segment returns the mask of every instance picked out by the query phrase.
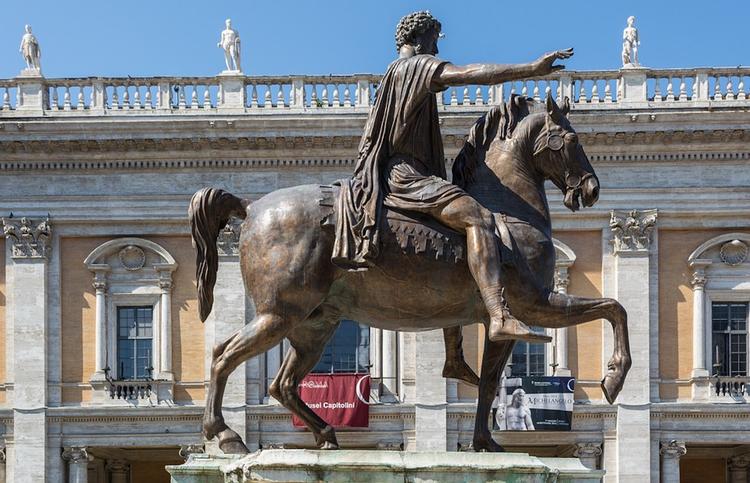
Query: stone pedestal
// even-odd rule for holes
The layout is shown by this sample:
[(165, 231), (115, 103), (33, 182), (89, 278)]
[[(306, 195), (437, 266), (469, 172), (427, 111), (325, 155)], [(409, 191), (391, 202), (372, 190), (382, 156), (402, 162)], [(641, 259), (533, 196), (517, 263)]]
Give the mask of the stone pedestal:
[(208, 455), (193, 454), (185, 465), (166, 467), (174, 483), (242, 483), (252, 481), (277, 481), (376, 482), (380, 483), (403, 482), (441, 482), (456, 483), (521, 481), (529, 483), (555, 481), (559, 483), (586, 482), (599, 482), (605, 472), (587, 468), (576, 458), (537, 458), (524, 453), (468, 453), (424, 452), (420, 453), (389, 451), (348, 450), (332, 451), (295, 450), (265, 450), (242, 457), (212, 457)]
[(418, 349), (416, 356), (416, 370), (415, 433), (415, 451), (447, 451), (447, 382), (442, 376), (442, 370), (445, 354), (443, 334), (442, 329), (416, 333), (416, 345)]

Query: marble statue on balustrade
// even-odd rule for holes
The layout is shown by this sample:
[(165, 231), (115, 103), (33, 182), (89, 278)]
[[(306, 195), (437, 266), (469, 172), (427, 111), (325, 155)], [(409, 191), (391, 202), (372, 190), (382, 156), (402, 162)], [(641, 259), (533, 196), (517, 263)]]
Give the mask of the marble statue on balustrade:
[(40, 64), (41, 52), (38, 40), (32, 32), (32, 29), (30, 25), (25, 25), (25, 32), (22, 38), (19, 50), (26, 62), (27, 68), (22, 71), (22, 74), (33, 75), (41, 75), (41, 68)]
[(634, 15), (627, 18), (627, 26), (623, 32), (623, 40), (622, 57), (623, 67), (639, 67), (640, 65), (638, 58), (638, 47), (640, 43), (638, 32), (634, 25), (635, 19)]
[(226, 72), (241, 72), (240, 53), (240, 39), (238, 31), (231, 26), (231, 19), (226, 19), (225, 23), (226, 27), (221, 33), (221, 38), (217, 46), (223, 48), (225, 54)]

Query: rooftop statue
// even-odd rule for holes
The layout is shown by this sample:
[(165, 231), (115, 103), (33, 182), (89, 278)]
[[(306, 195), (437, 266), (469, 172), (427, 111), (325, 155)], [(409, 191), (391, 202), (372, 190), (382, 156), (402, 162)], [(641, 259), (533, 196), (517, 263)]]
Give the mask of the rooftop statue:
[(640, 66), (638, 58), (638, 47), (640, 43), (638, 32), (634, 25), (635, 19), (634, 15), (627, 18), (627, 26), (623, 32), (623, 38), (622, 61), (624, 67), (636, 67)]
[(37, 39), (32, 32), (32, 29), (30, 25), (25, 25), (25, 32), (21, 40), (19, 51), (22, 55), (27, 65), (27, 71), (31, 71), (39, 74), (41, 71), (40, 61), (41, 53), (40, 47)]
[[(448, 87), (468, 84), (493, 85), (509, 80), (544, 75), (562, 68), (553, 62), (571, 57), (572, 49), (547, 53), (532, 63), (516, 65), (480, 64), (457, 66), (436, 58), (442, 25), (428, 12), (415, 12), (400, 20), (395, 36), (399, 57), (387, 69), (365, 127), (353, 176), (333, 186), (306, 185), (278, 190), (251, 202), (216, 188), (203, 188), (192, 197), (189, 212), (192, 234), (197, 251), (197, 275), (200, 318), (205, 321), (211, 311), (218, 266), (217, 237), (232, 215), (241, 218), (240, 261), (245, 286), (256, 305), (256, 318), (215, 348), (202, 428), (207, 440), (216, 437), (224, 453), (248, 452), (240, 436), (224, 423), (221, 405), (227, 377), (238, 365), (288, 339), (291, 346), (268, 392), (306, 424), (321, 449), (339, 448), (334, 430), (299, 398), (297, 386), (318, 360), (342, 318), (388, 330), (415, 331), (444, 328), (447, 359), (444, 374), (480, 385), (473, 444), (474, 450), (503, 451), (491, 436), (488, 421), (499, 378), (517, 340), (540, 340), (521, 320), (546, 328), (566, 327), (601, 318), (611, 321), (614, 331), (614, 351), (602, 384), (603, 395), (612, 403), (620, 392), (631, 364), (626, 314), (619, 302), (608, 298), (590, 299), (553, 292), (555, 255), (544, 182), (550, 180), (564, 193), (564, 205), (573, 211), (598, 201), (599, 181), (567, 117), (569, 104), (566, 98), (562, 108), (548, 95), (543, 108), (531, 113), (533, 100), (516, 95), (494, 107), (475, 123), (453, 166), (453, 182), (447, 182), (435, 95)], [(462, 359), (460, 326), (481, 322), (487, 327), (480, 379)]]
[(221, 33), (220, 41), (216, 46), (223, 48), (225, 55), (226, 71), (230, 71), (241, 72), (240, 53), (240, 39), (238, 31), (231, 26), (231, 19), (226, 19), (225, 24), (226, 28)]

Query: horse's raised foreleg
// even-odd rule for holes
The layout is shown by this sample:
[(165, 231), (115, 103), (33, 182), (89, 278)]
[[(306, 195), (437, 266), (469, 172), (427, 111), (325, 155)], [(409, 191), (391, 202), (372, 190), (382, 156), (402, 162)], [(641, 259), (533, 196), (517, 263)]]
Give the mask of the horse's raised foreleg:
[(222, 413), (222, 400), (228, 377), (237, 366), (248, 359), (264, 352), (281, 342), (290, 327), (290, 321), (274, 314), (259, 314), (250, 323), (234, 333), (227, 340), (216, 346), (213, 353), (209, 386), (203, 420), (203, 433), (205, 438), (209, 440), (218, 435), (219, 447), (225, 454), (240, 454), (248, 452), (240, 436), (226, 425)]
[(333, 334), (339, 323), (312, 323), (306, 322), (294, 328), (287, 335), (291, 346), (284, 359), (279, 372), (269, 389), (270, 394), (295, 415), (301, 419), (314, 435), (317, 447), (321, 449), (339, 449), (334, 429), (325, 421), (311, 410), (300, 397), (298, 391), (298, 386), (300, 382), (318, 362), (327, 342)]
[(499, 380), (499, 375), (511, 354), (515, 341), (509, 341), (491, 342), (486, 334), (480, 379), (478, 400), (473, 441), (474, 451), (483, 451), (500, 452), (505, 450), (497, 442), (492, 439), (489, 423), (489, 418), (492, 402), (495, 397)]
[(535, 325), (550, 328), (558, 328), (567, 327), (602, 318), (607, 320), (612, 324), (614, 335), (614, 352), (607, 365), (608, 371), (600, 383), (605, 397), (610, 404), (614, 402), (622, 388), (627, 374), (632, 364), (630, 352), (627, 325), (627, 313), (618, 301), (608, 298), (600, 298), (592, 299), (551, 292), (546, 296), (546, 302), (524, 308), (523, 317), (527, 320), (533, 320)]

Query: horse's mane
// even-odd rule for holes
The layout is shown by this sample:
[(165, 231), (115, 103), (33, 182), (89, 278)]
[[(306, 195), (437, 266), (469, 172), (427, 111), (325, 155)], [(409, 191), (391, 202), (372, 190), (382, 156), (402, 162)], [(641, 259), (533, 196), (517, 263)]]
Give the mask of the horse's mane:
[(464, 189), (473, 181), (474, 173), (478, 164), (479, 149), (483, 151), (489, 148), (490, 143), (496, 138), (503, 140), (510, 138), (520, 121), (529, 114), (529, 105), (533, 102), (530, 98), (513, 94), (508, 102), (493, 107), (472, 126), (465, 144), (457, 156), (452, 168), (453, 178), (453, 183)]

